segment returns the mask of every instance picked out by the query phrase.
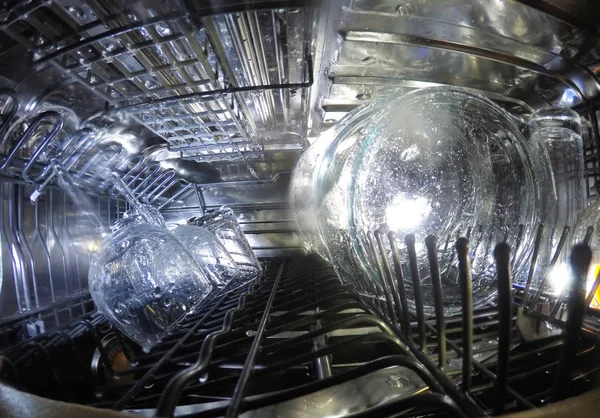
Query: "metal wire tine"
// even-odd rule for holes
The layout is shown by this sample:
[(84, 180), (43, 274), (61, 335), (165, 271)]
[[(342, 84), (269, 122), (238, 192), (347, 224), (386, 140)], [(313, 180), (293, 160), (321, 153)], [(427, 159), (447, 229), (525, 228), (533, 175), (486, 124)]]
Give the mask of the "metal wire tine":
[(155, 194), (162, 188), (166, 189), (165, 185), (168, 186), (168, 183), (177, 175), (173, 169), (168, 169), (163, 172), (154, 183), (158, 183), (161, 179), (162, 181), (155, 187), (153, 189), (149, 190), (151, 186), (150, 185), (140, 194), (140, 198), (144, 196), (144, 191), (148, 190), (147, 194), (145, 198), (147, 202), (152, 202), (151, 197)]
[[(385, 290), (377, 281), (373, 280), (365, 273), (365, 278), (368, 290), (374, 297), (373, 302), (375, 302), (377, 309), (385, 316), (391, 317), (389, 313), (385, 314), (389, 309), (389, 307)], [(377, 265), (379, 267), (380, 260), (378, 255), (378, 251), (372, 231), (368, 231), (366, 234), (367, 238), (367, 243), (366, 250), (370, 259), (375, 261)], [(378, 267), (378, 273), (381, 275), (380, 270)], [(382, 294), (385, 301), (381, 299)]]
[(9, 89), (0, 89), (0, 96), (5, 96), (9, 97), (12, 102), (10, 109), (6, 114), (6, 116), (3, 122), (0, 126), (0, 141), (4, 141), (4, 137), (8, 130), (11, 124), (13, 119), (17, 112), (19, 107), (18, 95), (15, 90)]
[(573, 279), (570, 286), (570, 292), (567, 304), (568, 316), (566, 322), (565, 341), (563, 346), (558, 364), (553, 386), (552, 397), (555, 401), (563, 399), (567, 396), (570, 383), (569, 375), (572, 370), (577, 348), (577, 343), (581, 332), (581, 328), (585, 307), (585, 283), (587, 274), (592, 258), (592, 252), (588, 245), (582, 244), (576, 244), (572, 251), (570, 259), (573, 275)]
[[(387, 250), (381, 253), (383, 258), (383, 263), (387, 276), (388, 280), (388, 284), (391, 290), (392, 290), (392, 294), (396, 308), (397, 317), (401, 320), (406, 310), (406, 315), (408, 318), (408, 306), (404, 307), (401, 298), (401, 293), (399, 289), (399, 285), (398, 281), (394, 280), (393, 272), (389, 260)], [(383, 229), (380, 229), (376, 234), (377, 242), (381, 241), (381, 247), (385, 248), (384, 234)], [(402, 282), (402, 292), (404, 292), (404, 297), (406, 298), (403, 280)], [(388, 236), (389, 239), (389, 233)]]
[[(95, 142), (86, 140), (93, 134), (93, 130), (87, 128), (83, 128), (73, 135), (70, 138), (63, 148), (63, 152), (69, 149), (70, 144), (78, 140), (79, 144), (71, 154), (61, 157), (60, 155), (55, 157), (66, 170), (70, 170), (76, 163), (79, 159)], [(31, 196), (31, 202), (34, 203), (42, 192), (54, 178), (56, 174), (50, 164), (44, 168), (40, 174), (32, 179), (33, 182), (37, 183), (43, 180), (43, 184), (39, 185)], [(24, 180), (27, 173), (27, 166), (23, 172)]]
[(244, 396), (252, 373), (253, 373), (256, 360), (271, 311), (279, 283), (285, 266), (285, 261), (281, 265), (276, 277), (268, 300), (251, 346), (236, 386), (228, 409), (226, 415), (227, 418), (232, 418), (237, 417), (240, 411)]
[(588, 245), (589, 245), (589, 240), (590, 242), (594, 230), (593, 226), (588, 226), (586, 230), (586, 234), (585, 235), (582, 243)]
[(79, 181), (90, 169), (98, 164), (97, 161), (102, 157), (104, 153), (114, 150), (114, 154), (109, 159), (106, 163), (102, 164), (102, 172), (98, 175), (103, 176), (110, 172), (110, 164), (114, 158), (115, 158), (120, 154), (122, 150), (122, 146), (114, 143), (110, 143), (99, 147), (99, 149), (88, 161), (79, 171), (73, 178), (75, 182)]
[(401, 320), (402, 330), (407, 337), (411, 339), (410, 320), (410, 312), (408, 308), (408, 299), (406, 296), (406, 290), (404, 286), (404, 275), (402, 272), (402, 263), (400, 260), (400, 254), (398, 251), (398, 247), (396, 243), (396, 235), (393, 230), (388, 233), (388, 240), (392, 249), (392, 258), (394, 262), (394, 269), (396, 272), (396, 283), (398, 286), (398, 293), (400, 297), (401, 313)]
[(420, 278), (419, 269), (415, 246), (415, 238), (413, 234), (409, 234), (405, 236), (405, 242), (408, 252), (409, 262), (411, 273), (417, 318), (418, 330), (421, 351), (426, 349), (426, 333), (424, 313), (423, 301), (420, 283)]
[(425, 241), (428, 254), (428, 258), (434, 294), (434, 303), (436, 318), (436, 327), (438, 342), (438, 362), (441, 369), (443, 370), (446, 365), (446, 340), (444, 312), (442, 284), (441, 280), (437, 252), (437, 246), (436, 237), (432, 235), (427, 236)]
[(506, 392), (508, 384), (509, 358), (510, 352), (512, 309), (512, 275), (510, 263), (510, 246), (506, 243), (499, 243), (494, 250), (494, 256), (496, 265), (498, 280), (498, 299), (499, 321), (499, 341), (495, 387), (495, 397), (494, 414), (501, 414), (504, 412)]
[(570, 229), (569, 226), (565, 226), (561, 235), (560, 239), (553, 257), (549, 266), (546, 272), (543, 277), (542, 283), (537, 291), (533, 300), (530, 305), (530, 308), (535, 308), (540, 298), (547, 283), (550, 274), (553, 270), (561, 254), (567, 239), (568, 235)]
[[(216, 342), (220, 337), (231, 330), (234, 322), (234, 316), (245, 308), (248, 295), (246, 293), (240, 296), (237, 306), (226, 313), (221, 329), (213, 332), (206, 337), (203, 343), (195, 363), (189, 367), (179, 372), (170, 379), (163, 392), (158, 403), (156, 410), (158, 416), (172, 416), (180, 395), (190, 381), (195, 377), (202, 374), (210, 364)], [(256, 282), (249, 287), (253, 289), (250, 293), (254, 293)]]
[[(145, 167), (127, 183), (127, 187), (134, 187), (134, 192), (141, 188), (149, 178), (159, 171), (161, 167), (159, 162), (153, 162)], [(153, 170), (137, 185), (134, 183), (143, 176), (148, 170)]]
[(471, 388), (472, 355), (473, 335), (473, 304), (472, 285), (471, 270), (469, 252), (469, 241), (465, 238), (459, 238), (456, 242), (456, 249), (458, 257), (458, 275), (462, 296), (462, 312), (463, 340), (462, 349), (463, 353), (462, 376), (462, 388), (465, 392), (469, 392)]
[[(139, 160), (126, 172), (122, 176), (123, 183), (127, 182), (127, 178), (134, 175), (132, 174), (144, 164), (145, 160), (143, 156), (134, 156), (129, 160), (125, 161), (129, 163), (135, 159)], [(114, 198), (120, 194), (114, 185), (114, 184), (108, 189), (110, 196)], [(125, 183), (128, 185), (130, 183)]]
[(170, 180), (158, 193), (154, 192), (151, 198), (149, 198), (148, 203), (153, 203), (155, 202), (168, 191), (176, 185), (181, 183), (182, 187), (185, 187), (188, 183), (188, 182), (180, 178), (175, 177), (175, 178)]
[(51, 131), (46, 136), (42, 142), (38, 145), (30, 158), (30, 161), (28, 165), (37, 159), (43, 150), (62, 128), (63, 124), (62, 117), (59, 113), (52, 111), (48, 111), (38, 115), (12, 148), (8, 155), (4, 158), (0, 167), (0, 171), (4, 171), (16, 156), (17, 153), (21, 148), (32, 136), (42, 122), (46, 119), (55, 119), (56, 121)]
[[(541, 241), (543, 236), (544, 230), (544, 225), (540, 224), (538, 227), (534, 244), (534, 248), (531, 260), (523, 296), (521, 303), (522, 306), (527, 306), (531, 285), (533, 278), (541, 245)], [(514, 264), (514, 255), (512, 261)]]
[(187, 184), (171, 197), (159, 206), (159, 210), (161, 210), (171, 204), (178, 198), (188, 191), (192, 189), (192, 185), (191, 183), (187, 183)]
[(393, 323), (397, 322), (396, 320), (393, 303), (391, 297), (391, 292), (389, 288), (386, 280), (380, 253), (382, 248), (378, 248), (378, 243), (373, 232), (368, 230), (367, 236), (371, 250), (373, 258), (377, 267), (377, 270), (381, 279), (385, 301), (385, 310), (387, 311), (387, 315)]
[(523, 235), (524, 237), (525, 226), (524, 224), (520, 224), (518, 228), (518, 231), (516, 241), (514, 247), (514, 252), (511, 261), (511, 265), (514, 265), (515, 261), (516, 255), (520, 249), (520, 247), (522, 243)]
[(376, 245), (378, 250), (379, 251), (375, 251), (376, 258), (375, 258), (380, 276), (381, 276), (385, 294), (386, 301), (390, 318), (395, 325), (398, 321), (396, 315), (395, 302), (398, 307), (400, 302), (392, 299), (398, 299), (397, 294), (394, 289), (391, 278), (391, 274), (389, 260), (387, 259), (386, 250), (383, 241), (383, 233), (379, 230), (373, 232), (369, 231), (369, 240), (371, 241), (371, 245)]

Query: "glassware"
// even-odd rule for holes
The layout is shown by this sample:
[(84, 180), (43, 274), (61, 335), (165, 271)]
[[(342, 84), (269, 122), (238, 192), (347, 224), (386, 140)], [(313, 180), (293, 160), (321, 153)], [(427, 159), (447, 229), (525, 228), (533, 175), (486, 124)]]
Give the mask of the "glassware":
[(187, 315), (193, 312), (213, 289), (211, 280), (198, 265), (193, 257), (169, 231), (161, 225), (159, 219), (145, 217), (137, 212), (129, 212), (112, 226), (112, 234), (97, 215), (85, 195), (77, 188), (67, 172), (58, 165), (54, 164), (60, 183), (77, 203), (95, 222), (102, 236), (102, 240), (99, 252), (93, 255), (90, 265), (88, 281), (90, 293), (97, 307), (117, 328), (147, 351), (172, 329)]
[[(557, 199), (543, 222), (546, 229), (539, 253), (537, 266), (530, 285), (530, 290), (538, 290), (541, 284), (545, 281), (544, 291), (549, 293), (560, 294), (570, 277), (569, 251), (565, 248), (561, 253), (556, 265), (549, 271), (550, 261), (556, 249), (565, 226), (573, 227), (577, 217), (585, 207), (586, 187), (584, 174), (583, 145), (581, 134), (581, 122), (578, 114), (566, 107), (546, 107), (535, 112), (530, 116), (531, 144), (545, 154), (546, 161), (552, 172), (552, 183)], [(517, 277), (516, 283), (524, 282), (523, 278)]]
[(209, 211), (203, 216), (198, 218), (191, 218), (187, 224), (204, 227), (214, 234), (230, 255), (239, 269), (238, 280), (240, 284), (246, 283), (260, 276), (262, 270), (260, 264), (236, 219), (232, 210), (226, 206), (221, 208)]
[(532, 137), (543, 144), (547, 152), (552, 169), (558, 202), (556, 209), (556, 220), (558, 232), (553, 235), (553, 248), (557, 245), (561, 230), (565, 225), (573, 226), (576, 219), (585, 206), (586, 193), (585, 176), (584, 178), (583, 143), (581, 133), (581, 121), (579, 115), (571, 109), (564, 107), (547, 107), (537, 111), (531, 115), (530, 122), (532, 130)]
[[(445, 299), (445, 315), (452, 315), (461, 312), (456, 257), (452, 257), (453, 243), (457, 235), (470, 236), (473, 273), (474, 307), (480, 307), (493, 300), (496, 286), (492, 250), (496, 243), (505, 240), (516, 248), (520, 224), (524, 225), (523, 237), (515, 251), (513, 272), (522, 272), (533, 249), (533, 236), (540, 221), (540, 208), (544, 199), (541, 184), (552, 178), (548, 169), (530, 148), (510, 115), (486, 98), (458, 88), (440, 87), (414, 91), (399, 97), (385, 97), (353, 112), (339, 123), (320, 160), (311, 191), (314, 195), (316, 224), (330, 260), (341, 277), (362, 291), (380, 296), (383, 289), (368, 231), (393, 231), (401, 241), (407, 233), (415, 235), (426, 315), (433, 315), (433, 296), (424, 241), (428, 233), (438, 236), (438, 251), (442, 269), (442, 283)], [(402, 243), (400, 253), (409, 302), (414, 300), (411, 276), (408, 271), (407, 254)]]
[(376, 119), (377, 114), (388, 104), (391, 96), (385, 96), (379, 100), (373, 101), (350, 112), (339, 122), (320, 136), (301, 156), (294, 171), (291, 186), (291, 202), (298, 228), (310, 247), (332, 263), (343, 281), (356, 287), (362, 292), (370, 293), (371, 288), (368, 278), (364, 277), (362, 267), (351, 253), (350, 220), (350, 210), (348, 200), (351, 178), (348, 174), (357, 154), (361, 139), (366, 129), (365, 122)]
[(240, 269), (222, 243), (218, 240), (214, 234), (204, 227), (193, 225), (181, 225), (170, 231), (180, 242), (194, 257), (198, 264), (209, 273), (218, 288), (224, 288), (230, 281), (237, 280), (240, 273)]
[[(74, 112), (69, 108), (53, 105), (43, 104), (30, 111), (29, 111), (12, 123), (7, 132), (6, 139), (0, 147), (2, 153), (6, 155), (37, 118), (46, 112), (55, 112), (60, 115), (62, 124), (56, 135), (44, 148), (38, 157), (38, 162), (47, 162), (60, 153), (60, 147), (65, 144), (69, 143), (68, 138), (76, 132), (79, 128), (79, 120)], [(47, 117), (42, 120), (32, 134), (18, 151), (17, 156), (24, 159), (29, 159), (51, 131), (57, 126), (57, 120), (53, 117)]]
[[(193, 225), (182, 225), (175, 228), (170, 233), (189, 251), (205, 274), (209, 277), (217, 287), (222, 288), (239, 275), (239, 269), (231, 256), (215, 235), (205, 228)], [(112, 179), (115, 186), (127, 201), (146, 222), (159, 227), (168, 228), (158, 209), (150, 205), (141, 204), (117, 173), (113, 173)]]

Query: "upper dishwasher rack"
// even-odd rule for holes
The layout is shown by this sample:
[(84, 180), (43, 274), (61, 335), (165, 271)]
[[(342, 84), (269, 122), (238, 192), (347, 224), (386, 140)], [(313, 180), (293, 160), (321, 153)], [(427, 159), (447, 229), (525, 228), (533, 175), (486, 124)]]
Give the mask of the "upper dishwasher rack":
[[(87, 0), (79, 2), (55, 1), (34, 1), (16, 6), (4, 15), (1, 29), (34, 54), (34, 64), (51, 64), (95, 93), (109, 104), (104, 113), (125, 111), (169, 142), (170, 150), (180, 152), (182, 157), (199, 161), (227, 161), (263, 158), (264, 149), (302, 149), (300, 139), (306, 136), (307, 88), (312, 85), (311, 31), (314, 11), (310, 9), (281, 9), (203, 16), (204, 11), (191, 10), (199, 6), (182, 7), (178, 4), (157, 9), (126, 6), (105, 0)], [(269, 141), (276, 134), (279, 142)], [(287, 132), (292, 139), (285, 140)]]

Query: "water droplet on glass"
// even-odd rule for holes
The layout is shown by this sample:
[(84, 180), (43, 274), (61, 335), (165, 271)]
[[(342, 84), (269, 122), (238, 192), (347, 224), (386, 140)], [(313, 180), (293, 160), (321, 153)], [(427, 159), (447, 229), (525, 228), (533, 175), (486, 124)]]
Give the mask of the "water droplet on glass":
[(297, 92), (297, 90), (293, 89), (291, 90), (290, 91), (290, 96), (292, 97), (296, 96)]
[(128, 14), (127, 17), (133, 22), (137, 22), (139, 19), (136, 14), (130, 13), (132, 14)]
[(162, 295), (162, 291), (160, 287), (158, 285), (153, 291), (153, 297), (158, 298)]
[(367, 92), (357, 93), (356, 98), (358, 100), (368, 100), (372, 98), (372, 97), (371, 93)]
[(167, 24), (163, 23), (159, 23), (156, 27), (156, 29), (159, 34), (160, 35), (164, 37), (168, 36), (172, 34), (172, 30)]
[(73, 6), (69, 6), (67, 9), (68, 12), (76, 18), (80, 20), (86, 19), (85, 18), (85, 13), (81, 8)]
[(415, 11), (415, 6), (411, 3), (401, 3), (403, 4), (398, 4), (396, 7), (396, 11), (399, 15), (404, 16), (408, 16), (414, 13)]

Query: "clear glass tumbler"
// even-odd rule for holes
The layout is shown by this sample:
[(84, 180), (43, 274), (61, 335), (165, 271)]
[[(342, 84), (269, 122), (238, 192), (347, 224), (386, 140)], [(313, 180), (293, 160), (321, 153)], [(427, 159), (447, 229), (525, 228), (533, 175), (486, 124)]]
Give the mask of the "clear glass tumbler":
[(116, 222), (111, 228), (113, 232), (103, 238), (100, 252), (92, 258), (89, 273), (89, 289), (96, 306), (117, 328), (147, 351), (154, 345), (186, 316), (194, 311), (213, 289), (212, 281), (198, 265), (192, 256), (166, 228), (149, 223), (140, 215), (134, 212)]
[(208, 211), (203, 217), (191, 218), (187, 224), (204, 227), (214, 234), (233, 259), (239, 269), (239, 272), (237, 280), (240, 285), (255, 279), (261, 275), (262, 271), (260, 264), (254, 253), (233, 212), (229, 207), (223, 207), (210, 211)]
[(240, 273), (240, 269), (222, 243), (218, 240), (214, 234), (204, 227), (193, 225), (181, 225), (170, 231), (180, 242), (194, 257), (197, 262), (211, 277), (216, 284), (218, 288), (223, 288), (231, 281), (236, 279)]

